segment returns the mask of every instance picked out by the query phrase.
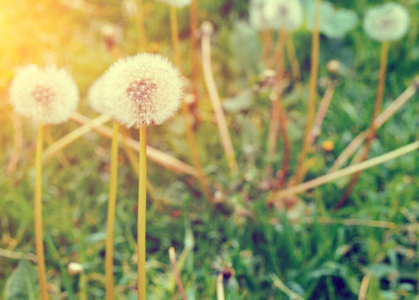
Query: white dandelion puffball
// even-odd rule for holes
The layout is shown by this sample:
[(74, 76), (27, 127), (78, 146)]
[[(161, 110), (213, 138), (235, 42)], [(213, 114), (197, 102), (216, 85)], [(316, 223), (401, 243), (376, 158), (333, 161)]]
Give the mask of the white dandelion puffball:
[(183, 7), (187, 6), (191, 4), (191, 0), (160, 0), (158, 1), (163, 2), (172, 6), (179, 7)]
[(368, 36), (377, 41), (394, 41), (399, 39), (407, 33), (409, 26), (409, 18), (408, 11), (402, 6), (396, 3), (387, 3), (368, 10), (364, 20), (364, 29)]
[(154, 54), (141, 53), (127, 58), (120, 59), (111, 66), (105, 75), (105, 90), (108, 113), (113, 116), (116, 120), (126, 125), (127, 127), (149, 125), (159, 125), (172, 116), (180, 106), (182, 94), (183, 82), (180, 74), (178, 70), (167, 58)]
[(249, 14), (249, 20), (251, 25), (258, 30), (263, 30), (270, 29), (267, 22), (266, 17), (264, 14), (264, 8), (267, 1), (268, 0), (252, 0), (250, 1)]
[(93, 83), (88, 89), (87, 98), (89, 105), (94, 111), (100, 114), (104, 114), (108, 112), (107, 108), (106, 107), (106, 102), (104, 90), (105, 85), (105, 75), (103, 75), (96, 79)]
[(64, 122), (68, 120), (71, 114), (77, 107), (79, 96), (78, 88), (72, 77), (64, 69), (59, 69), (55, 66), (49, 66), (41, 69), (37, 65), (31, 64), (18, 69), (16, 75), (11, 84), (9, 91), (10, 101), (17, 113), (30, 118), (37, 122), (44, 124), (55, 124)]
[(301, 25), (303, 21), (303, 17), (302, 6), (299, 0), (270, 0), (265, 2), (264, 9), (264, 15), (266, 19), (268, 26), (272, 29), (285, 29), (291, 31), (298, 29)]

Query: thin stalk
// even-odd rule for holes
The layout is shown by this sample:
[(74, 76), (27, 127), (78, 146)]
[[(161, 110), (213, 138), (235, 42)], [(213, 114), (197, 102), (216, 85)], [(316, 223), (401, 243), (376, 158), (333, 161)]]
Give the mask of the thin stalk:
[(176, 261), (176, 256), (175, 249), (172, 247), (170, 247), (169, 250), (169, 257), (171, 262), (172, 270), (173, 273), (176, 280), (177, 285), (182, 298), (182, 300), (187, 300), (187, 297), (185, 293), (183, 285), (181, 280), (180, 275), (177, 268)]
[(284, 143), (284, 151), (283, 164), (282, 168), (281, 173), (278, 179), (278, 188), (281, 188), (287, 176), (290, 158), (290, 144), (287, 129), (286, 118), (285, 113), (282, 106), (282, 91), (281, 86), (283, 78), (284, 68), (284, 50), (285, 42), (287, 37), (287, 33), (283, 28), (279, 33), (279, 38), (276, 56), (278, 61), (277, 67), (276, 84), (278, 90), (276, 96), (273, 100), (273, 109), (277, 110), (277, 113), (272, 112), (271, 125), (268, 141), (269, 141), (268, 150), (269, 155), (272, 161), (275, 154), (277, 142), (278, 132), (278, 126), (281, 130), (281, 132)]
[(300, 182), (302, 180), (305, 173), (305, 159), (310, 147), (310, 141), (309, 139), (313, 121), (315, 112), (316, 102), (316, 90), (318, 73), (319, 53), (319, 43), (320, 45), (319, 36), (320, 6), (322, 0), (316, 0), (316, 5), (315, 18), (312, 39), (312, 59), (310, 76), (309, 91), (309, 95), (307, 115), (307, 119), (303, 138), (303, 142), (301, 151), (299, 156), (297, 170), (293, 178), (290, 183), (290, 186)]
[(172, 42), (174, 58), (175, 63), (178, 68), (181, 69), (181, 59), (179, 41), (178, 25), (177, 14), (177, 10), (175, 6), (171, 5), (170, 6), (170, 14), (171, 34)]
[(339, 179), (343, 177), (348, 176), (361, 171), (368, 169), (386, 162), (419, 149), (419, 141), (417, 141), (408, 145), (380, 156), (346, 168), (321, 176), (314, 179), (306, 182), (286, 189), (277, 193), (277, 197), (284, 198), (322, 185)]
[[(182, 112), (185, 122), (186, 131), (187, 139), (194, 166), (204, 194), (207, 199), (212, 202), (213, 201), (202, 166), (196, 141), (195, 134), (193, 129), (193, 125), (191, 121), (191, 113), (189, 109), (188, 104), (184, 101), (182, 101)], [(178, 23), (176, 10), (176, 6), (170, 6), (170, 13), (171, 29), (172, 41), (175, 63), (180, 70), (182, 70), (181, 61), (181, 57), (179, 43)]]
[(112, 119), (110, 115), (102, 115), (98, 117), (79, 127), (63, 137), (51, 145), (46, 149), (43, 157), (44, 161), (52, 157), (54, 154), (70, 145), (79, 138), (86, 134), (92, 130), (92, 128), (96, 127), (105, 123)]
[(109, 300), (114, 299), (114, 287), (113, 264), (113, 250), (114, 234), (115, 214), (116, 206), (117, 184), (118, 162), (118, 144), (119, 125), (116, 121), (113, 124), (113, 132), (111, 154), (110, 174), (109, 191), (108, 209), (107, 216), (107, 232), (106, 247), (105, 264), (106, 286), (106, 299)]
[[(360, 161), (364, 161), (368, 156), (371, 146), (372, 142), (374, 138), (376, 129), (374, 123), (378, 115), (381, 108), (385, 85), (385, 79), (387, 66), (389, 47), (389, 42), (383, 42), (382, 44), (380, 66), (379, 77), (379, 81), (377, 91), (376, 99), (370, 124), (368, 131), (368, 134), (363, 155)], [(355, 173), (349, 184), (343, 195), (337, 204), (336, 203), (335, 209), (337, 210), (343, 206), (350, 195), (353, 189), (360, 178), (361, 172)]]
[[(195, 97), (196, 102), (194, 103), (199, 103), (200, 98), (199, 91), (200, 72), (199, 63), (199, 52), (198, 45), (199, 47), (198, 34), (198, 0), (191, 0), (190, 11), (190, 31), (191, 53), (192, 75), (191, 80), (192, 78), (192, 91)], [(197, 112), (194, 107), (192, 110), (196, 118), (198, 117)]]
[(224, 276), (223, 272), (220, 272), (217, 277), (217, 300), (225, 300), (224, 287)]
[(370, 274), (366, 274), (363, 278), (361, 282), (361, 285), (358, 297), (358, 300), (363, 300), (367, 299), (367, 293), (370, 280)]
[[(136, 174), (137, 178), (139, 178), (139, 161), (136, 155), (132, 149), (127, 145), (126, 140), (127, 139), (122, 139), (122, 146), (131, 165), (133, 169), (135, 174)], [(123, 129), (121, 133), (123, 134), (123, 136), (131, 138), (130, 137), (130, 130), (125, 127), (121, 128)]]
[(293, 39), (292, 35), (290, 34), (287, 39), (286, 46), (288, 56), (291, 68), (293, 78), (295, 83), (297, 87), (300, 85), (301, 79), (300, 67)]
[[(272, 99), (272, 110), (270, 126), (269, 134), (268, 139), (268, 156), (272, 159), (275, 154), (277, 143), (278, 133), (280, 121), (281, 100), (282, 90), (275, 95), (277, 96)], [(282, 29), (279, 34), (278, 44), (277, 48), (275, 52), (275, 57), (278, 62), (277, 66), (276, 83), (279, 88), (281, 85), (281, 81), (283, 77), (284, 53), (284, 45), (286, 36), (286, 32)]]
[(47, 300), (48, 298), (45, 262), (44, 253), (43, 238), (42, 215), (42, 163), (43, 141), (44, 140), (43, 133), (44, 130), (43, 125), (39, 125), (38, 130), (36, 152), (36, 159), (35, 163), (36, 167), (36, 171), (34, 203), (34, 218), (35, 240), (36, 254), (38, 258), (37, 267), (38, 265), (38, 275), (41, 292), (41, 300)]
[(202, 62), (204, 74), (205, 83), (206, 83), (211, 102), (213, 107), (217, 125), (221, 137), (223, 148), (231, 170), (235, 174), (237, 171), (237, 162), (235, 158), (235, 154), (231, 139), (229, 132), (227, 123), (226, 119), (218, 93), (216, 85), (211, 66), (211, 59), (210, 40), (211, 34), (208, 32), (202, 32)]
[[(165, 153), (150, 146), (147, 146), (147, 156), (154, 162), (176, 173), (185, 174), (196, 177), (196, 170), (191, 166), (181, 161), (176, 158)], [(134, 151), (139, 152), (140, 145), (138, 141), (120, 134), (118, 137), (118, 142), (125, 142), (127, 146), (134, 150)], [(108, 138), (112, 138), (113, 134), (112, 130), (106, 126), (101, 125), (99, 126), (90, 126), (91, 129), (95, 131)], [(71, 119), (78, 123), (83, 124), (87, 124), (93, 120), (77, 112), (72, 114)]]
[[(374, 126), (376, 130), (379, 128), (397, 112), (416, 93), (418, 88), (414, 82), (388, 107), (378, 116), (374, 122)], [(329, 172), (335, 171), (339, 169), (346, 163), (349, 158), (362, 144), (368, 135), (369, 134), (369, 130), (362, 132), (355, 138), (351, 142), (342, 152), (336, 160), (333, 165), (330, 169)]]
[(146, 126), (140, 126), (139, 130), (140, 138), (139, 165), (139, 184), (138, 199), (137, 232), (137, 253), (138, 257), (137, 268), (138, 276), (137, 280), (138, 290), (138, 300), (146, 300), (146, 273), (145, 269), (146, 255), (146, 195), (147, 169), (146, 165), (147, 161), (146, 155), (147, 149), (147, 130)]
[(139, 50), (142, 52), (146, 52), (148, 48), (147, 38), (144, 21), (144, 16), (143, 1), (141, 0), (137, 0), (137, 6), (136, 21), (138, 38)]
[(335, 89), (335, 84), (333, 83), (329, 83), (325, 93), (320, 103), (320, 105), (316, 116), (313, 125), (310, 135), (310, 146), (314, 143), (316, 139), (319, 135), (321, 131), (321, 127), (329, 107), (333, 97)]
[[(57, 151), (56, 154), (56, 156), (58, 160), (63, 167), (63, 168), (67, 168), (70, 166), (70, 162), (62, 151)], [(49, 129), (51, 127), (45, 127), (44, 130), (44, 139), (48, 145), (49, 146), (53, 145), (55, 142), (54, 138), (52, 136)]]

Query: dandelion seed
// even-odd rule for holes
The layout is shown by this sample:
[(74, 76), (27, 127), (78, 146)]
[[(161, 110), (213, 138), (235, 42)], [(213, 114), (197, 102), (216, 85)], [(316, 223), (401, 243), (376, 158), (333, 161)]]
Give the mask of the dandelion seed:
[(173, 115), (180, 106), (182, 94), (182, 79), (177, 68), (165, 58), (161, 56), (152, 54), (138, 54), (138, 55), (119, 60), (107, 71), (104, 83), (104, 89), (109, 106), (107, 107), (108, 113), (112, 115), (116, 120), (124, 124), (128, 127), (136, 126), (137, 127), (150, 124), (157, 125), (162, 123)]
[(180, 7), (178, 8), (187, 6), (191, 4), (191, 0), (159, 0), (159, 1), (167, 4), (173, 6), (178, 7)]
[(42, 69), (32, 64), (19, 68), (9, 90), (10, 101), (17, 113), (30, 118), (39, 123), (46, 124), (55, 124), (64, 122), (68, 120), (72, 112), (76, 109), (79, 99), (79, 95), (77, 85), (68, 73), (64, 69), (59, 69), (55, 66), (50, 66)]
[(405, 35), (409, 27), (409, 18), (408, 11), (402, 6), (396, 3), (387, 3), (371, 9), (367, 11), (364, 21), (364, 29), (368, 36), (377, 41), (394, 41), (399, 39)]
[(266, 2), (263, 9), (263, 13), (266, 19), (267, 24), (269, 28), (277, 30), (284, 29), (288, 31), (292, 31), (297, 29), (301, 26), (303, 19), (302, 7), (299, 0), (271, 0)]

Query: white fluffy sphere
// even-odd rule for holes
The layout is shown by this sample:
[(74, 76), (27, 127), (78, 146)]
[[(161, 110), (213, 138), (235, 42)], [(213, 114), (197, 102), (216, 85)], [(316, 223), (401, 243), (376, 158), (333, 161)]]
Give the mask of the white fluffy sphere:
[(364, 20), (364, 29), (368, 36), (377, 41), (394, 41), (399, 39), (405, 35), (409, 27), (409, 17), (408, 12), (402, 5), (395, 3), (387, 3), (368, 10)]
[(179, 107), (181, 102), (183, 84), (182, 79), (178, 70), (167, 58), (153, 54), (142, 53), (126, 58), (120, 59), (111, 66), (105, 75), (104, 90), (106, 97), (108, 114), (112, 115), (115, 119), (128, 127), (148, 125), (157, 125), (162, 123), (173, 115)]
[(64, 122), (68, 120), (71, 114), (77, 107), (79, 99), (79, 94), (77, 86), (72, 77), (64, 69), (59, 69), (55, 66), (51, 66), (41, 69), (37, 65), (31, 64), (18, 69), (16, 75), (11, 84), (9, 91), (10, 101), (17, 113), (30, 118), (39, 123), (46, 124), (55, 124)]
[(269, 28), (278, 30), (281, 29), (285, 29), (288, 31), (292, 31), (298, 29), (301, 25), (303, 21), (303, 15), (302, 6), (299, 0), (270, 0), (265, 2), (264, 9), (264, 15)]

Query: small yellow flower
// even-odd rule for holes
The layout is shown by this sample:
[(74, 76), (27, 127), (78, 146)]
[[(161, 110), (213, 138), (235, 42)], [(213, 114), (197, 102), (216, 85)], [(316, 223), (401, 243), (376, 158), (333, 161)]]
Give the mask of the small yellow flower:
[(322, 143), (322, 149), (327, 152), (333, 151), (334, 149), (334, 142), (330, 140), (327, 140)]

